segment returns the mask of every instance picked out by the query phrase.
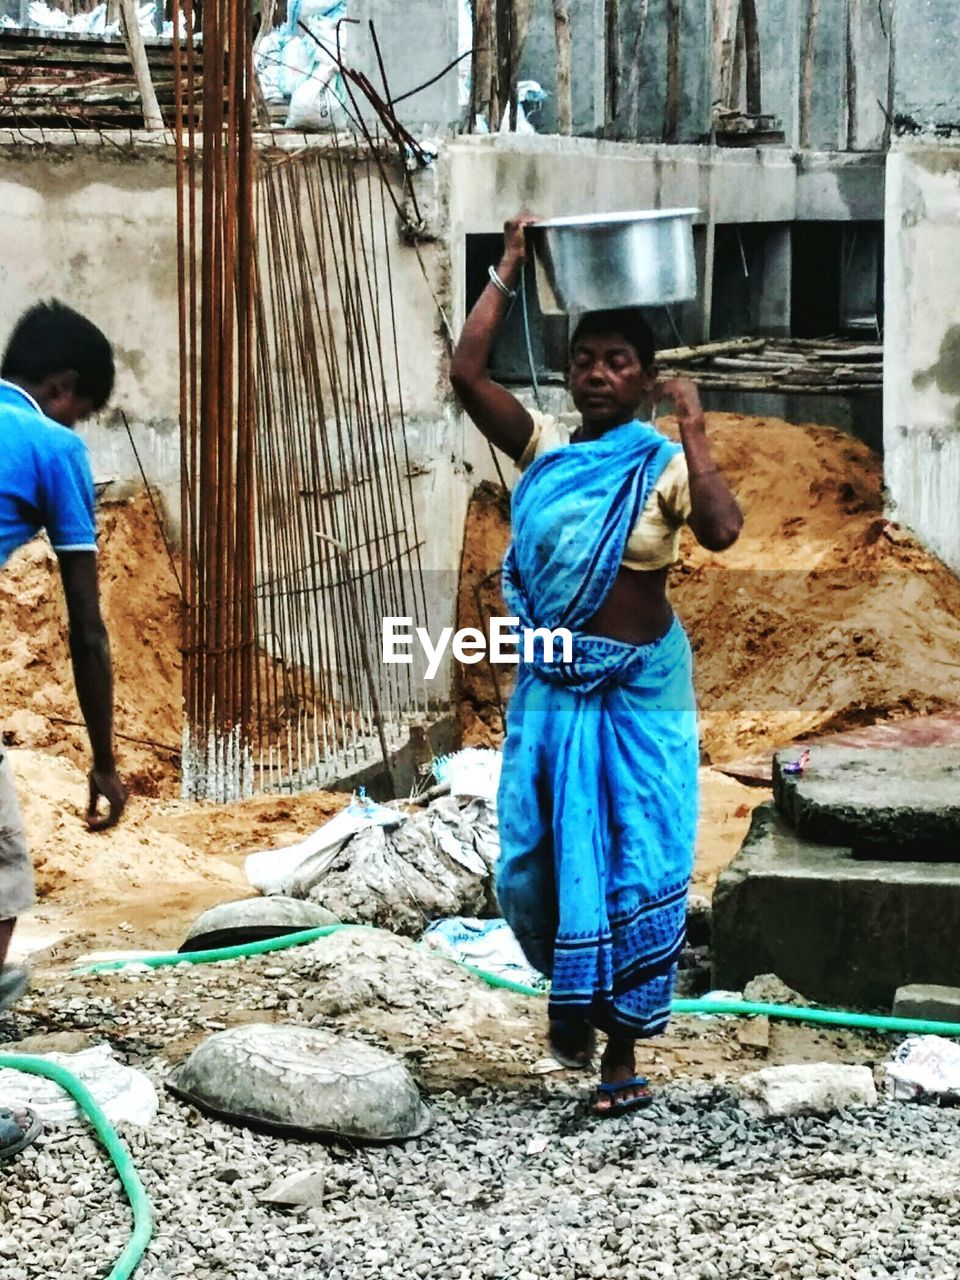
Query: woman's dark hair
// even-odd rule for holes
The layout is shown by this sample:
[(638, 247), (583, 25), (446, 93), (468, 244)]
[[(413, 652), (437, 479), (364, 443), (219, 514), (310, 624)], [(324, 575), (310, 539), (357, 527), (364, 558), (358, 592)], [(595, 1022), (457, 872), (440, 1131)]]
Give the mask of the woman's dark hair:
[(115, 369), (111, 345), (99, 328), (79, 313), (59, 301), (37, 303), (20, 317), (12, 333), (0, 366), (0, 376), (22, 380), (33, 385), (41, 385), (47, 378), (72, 370), (77, 376), (76, 394), (92, 402), (95, 411), (106, 405), (113, 388)]
[(639, 310), (631, 307), (586, 313), (579, 321), (572, 336), (570, 345), (572, 353), (579, 342), (590, 337), (613, 334), (621, 335), (634, 347), (644, 368), (650, 370), (654, 365), (656, 353), (656, 341), (652, 329)]

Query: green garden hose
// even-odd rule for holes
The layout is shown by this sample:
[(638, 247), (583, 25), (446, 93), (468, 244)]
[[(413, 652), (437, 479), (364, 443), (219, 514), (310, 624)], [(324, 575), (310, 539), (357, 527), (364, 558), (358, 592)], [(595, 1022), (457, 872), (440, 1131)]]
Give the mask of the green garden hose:
[(105, 1280), (129, 1280), (140, 1262), (153, 1235), (153, 1217), (151, 1204), (128, 1151), (98, 1103), (84, 1084), (73, 1074), (62, 1066), (36, 1056), (15, 1054), (0, 1054), (0, 1069), (6, 1068), (50, 1079), (69, 1093), (89, 1121), (113, 1162), (132, 1209), (134, 1230), (126, 1246), (108, 1274)]
[[(702, 998), (698, 999), (675, 999), (672, 1003), (673, 1014), (761, 1016), (783, 1020), (869, 1031), (908, 1034), (934, 1034), (960, 1038), (960, 1023), (886, 1016), (810, 1007), (798, 1007), (745, 1001)], [(309, 943), (344, 929), (371, 928), (365, 925), (333, 924), (248, 944), (196, 952), (152, 954), (136, 959), (105, 961), (78, 968), (76, 973), (93, 973), (115, 971), (136, 963), (158, 968), (183, 963), (210, 963), (271, 952)], [(493, 987), (532, 997), (548, 996), (548, 989), (523, 984), (460, 961), (454, 962)]]
[(703, 1014), (745, 1016), (765, 1016), (777, 1019), (867, 1031), (907, 1034), (928, 1034), (960, 1038), (960, 1023), (859, 1013), (813, 1007), (787, 1006), (741, 1000), (707, 999), (674, 999), (671, 1011), (676, 1014)]
[(141, 964), (152, 968), (167, 967), (185, 963), (190, 964), (212, 963), (250, 956), (255, 956), (306, 944), (327, 936), (346, 928), (358, 929), (371, 927), (362, 925), (333, 924), (300, 931), (274, 938), (226, 947), (188, 952), (160, 953), (146, 954), (141, 957), (102, 961), (75, 968), (73, 973), (84, 974), (117, 971), (132, 965)]

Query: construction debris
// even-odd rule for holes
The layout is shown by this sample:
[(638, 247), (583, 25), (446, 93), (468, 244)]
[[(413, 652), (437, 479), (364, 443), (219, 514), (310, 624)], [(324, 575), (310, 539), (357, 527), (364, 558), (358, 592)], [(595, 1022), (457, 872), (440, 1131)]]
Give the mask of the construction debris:
[(883, 345), (833, 339), (785, 339), (741, 339), (662, 351), (659, 358), (666, 376), (686, 375), (694, 377), (702, 389), (803, 394), (820, 393), (844, 394), (881, 393), (883, 374)]
[[(144, 127), (144, 113), (140, 89), (128, 50), (122, 38), (89, 36), (47, 31), (4, 30), (0, 39), (0, 126), (18, 128), (77, 128), (100, 129)], [(170, 40), (144, 39), (145, 60), (163, 122), (172, 125), (175, 117), (175, 62)], [(202, 93), (202, 68), (198, 63), (196, 73), (198, 95)], [(179, 52), (182, 65), (186, 56)]]

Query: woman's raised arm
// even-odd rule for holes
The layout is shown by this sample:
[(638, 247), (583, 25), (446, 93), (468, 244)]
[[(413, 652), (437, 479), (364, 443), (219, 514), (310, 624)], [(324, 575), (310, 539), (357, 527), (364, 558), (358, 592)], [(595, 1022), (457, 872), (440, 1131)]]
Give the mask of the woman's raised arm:
[(711, 552), (723, 551), (735, 543), (742, 529), (743, 517), (738, 503), (712, 456), (705, 428), (705, 418), (695, 383), (689, 379), (676, 378), (657, 384), (656, 397), (672, 401), (678, 422), (688, 470), (691, 512), (687, 522), (699, 543)]
[[(513, 394), (490, 378), (488, 368), (492, 347), (511, 298), (491, 280), (470, 313), (453, 354), (450, 372), (451, 382), (465, 411), (486, 438), (515, 461), (519, 460), (532, 435), (533, 421), (528, 411)], [(506, 291), (516, 290), (521, 282), (521, 272), (526, 256), (524, 228), (536, 219), (522, 214), (506, 224), (504, 254), (496, 271)]]

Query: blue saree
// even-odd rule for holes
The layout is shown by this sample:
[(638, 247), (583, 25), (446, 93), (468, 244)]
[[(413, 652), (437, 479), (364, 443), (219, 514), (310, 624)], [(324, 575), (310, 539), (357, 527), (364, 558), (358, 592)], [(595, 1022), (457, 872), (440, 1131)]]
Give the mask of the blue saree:
[(631, 530), (661, 472), (678, 448), (650, 426), (634, 421), (609, 431), (599, 439), (553, 450), (536, 459), (518, 482), (512, 498), (513, 540), (504, 563), (503, 594), (510, 613), (520, 619), (521, 629), (566, 627), (573, 635), (571, 661), (547, 662), (543, 650), (521, 663), (509, 707), (498, 801), (501, 853), (496, 873), (499, 905), (531, 964), (551, 978), (550, 1019), (587, 1019), (601, 1029), (641, 1036), (657, 1034), (667, 1023), (678, 958), (683, 944), (687, 893), (692, 870), (697, 816), (698, 740), (689, 642), (676, 618), (664, 637), (639, 647), (582, 632), (611, 589)]

